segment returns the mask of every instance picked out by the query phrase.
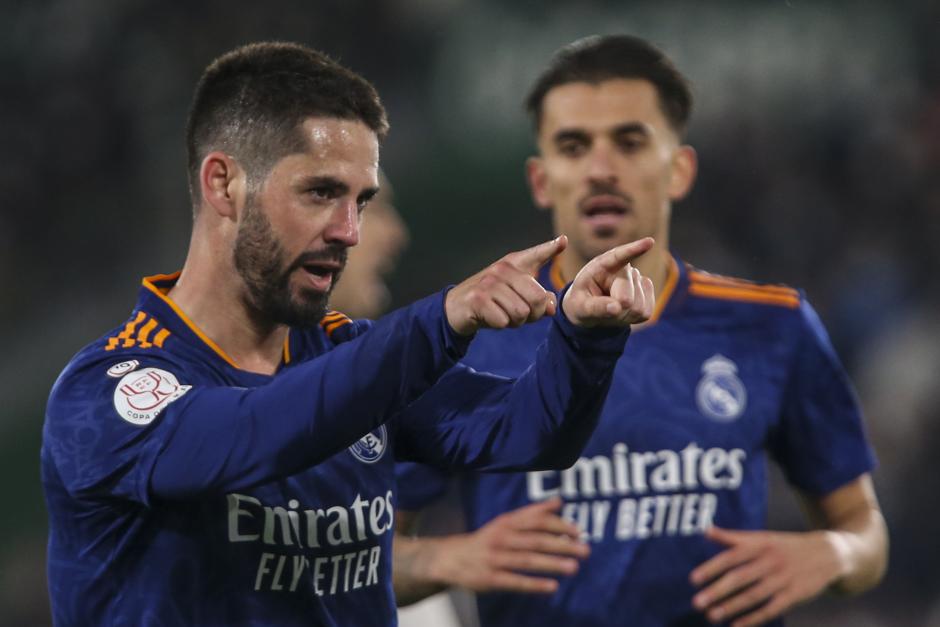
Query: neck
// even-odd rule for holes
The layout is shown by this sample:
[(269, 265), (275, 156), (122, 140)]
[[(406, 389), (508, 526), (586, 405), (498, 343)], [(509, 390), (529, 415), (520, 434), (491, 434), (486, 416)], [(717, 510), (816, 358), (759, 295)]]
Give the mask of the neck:
[(213, 247), (208, 238), (197, 239), (195, 233), (179, 280), (168, 295), (200, 331), (220, 348), (224, 357), (240, 369), (262, 374), (273, 374), (282, 362), (284, 344), (289, 330), (285, 325), (263, 325), (256, 321), (243, 301), (241, 281), (229, 260), (231, 256), (231, 248)]

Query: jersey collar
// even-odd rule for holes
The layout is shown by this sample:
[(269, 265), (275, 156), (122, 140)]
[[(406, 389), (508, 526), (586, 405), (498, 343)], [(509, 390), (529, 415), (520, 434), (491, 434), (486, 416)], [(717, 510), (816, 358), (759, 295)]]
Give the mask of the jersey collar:
[[(161, 322), (175, 334), (181, 337), (186, 337), (189, 342), (210, 352), (233, 368), (241, 370), (240, 366), (217, 344), (196, 325), (168, 295), (181, 273), (178, 271), (171, 274), (160, 274), (143, 277), (138, 299), (138, 308), (160, 318)], [(289, 333), (283, 347), (283, 360), (286, 365), (290, 360)]]

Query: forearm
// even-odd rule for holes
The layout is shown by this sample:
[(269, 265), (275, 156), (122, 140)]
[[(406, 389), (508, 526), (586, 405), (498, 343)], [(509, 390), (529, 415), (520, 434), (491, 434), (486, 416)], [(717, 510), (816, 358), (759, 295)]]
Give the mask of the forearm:
[(888, 557), (888, 537), (886, 524), (881, 512), (870, 475), (866, 473), (855, 480), (820, 498), (801, 498), (812, 523), (818, 527), (834, 557), (837, 568), (829, 589), (839, 593), (856, 594), (869, 589), (880, 582), (886, 569)]
[(557, 313), (545, 342), (540, 346), (534, 364), (515, 379), (507, 379), (459, 367), (454, 369), (417, 402), (408, 408), (403, 417), (398, 450), (399, 458), (427, 463), (440, 468), (468, 468), (484, 471), (529, 470), (567, 467), (573, 463), (592, 433), (603, 405), (613, 372), (628, 336), (629, 330), (579, 329)]
[(394, 537), (393, 564), (393, 586), (398, 607), (410, 605), (446, 589), (450, 585), (441, 579), (435, 571), (435, 565), (441, 560), (441, 553), (446, 544), (446, 538), (414, 537), (396, 533)]
[(844, 521), (837, 526), (825, 531), (828, 540), (838, 559), (840, 566), (840, 574), (830, 587), (834, 592), (845, 594), (857, 594), (872, 588), (881, 581), (887, 566), (888, 544), (887, 528), (881, 512), (876, 509), (866, 509)]

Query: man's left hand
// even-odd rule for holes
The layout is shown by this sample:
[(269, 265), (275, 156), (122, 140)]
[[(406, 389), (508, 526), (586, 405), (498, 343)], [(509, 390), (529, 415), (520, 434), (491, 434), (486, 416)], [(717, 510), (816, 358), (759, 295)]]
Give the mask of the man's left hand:
[(653, 245), (653, 238), (647, 237), (636, 241), (613, 248), (592, 259), (578, 272), (566, 294), (562, 306), (565, 314), (572, 323), (582, 327), (605, 326), (627, 326), (647, 321), (652, 315), (655, 305), (654, 287), (652, 281), (630, 265), (631, 261), (648, 251)]
[(728, 548), (691, 571), (690, 580), (695, 586), (704, 588), (693, 597), (693, 605), (715, 623), (733, 620), (732, 627), (745, 627), (761, 624), (778, 616), (798, 604), (816, 597), (843, 574), (844, 565), (837, 547), (837, 533), (829, 531), (791, 532), (735, 531), (712, 527), (706, 533), (706, 537)]

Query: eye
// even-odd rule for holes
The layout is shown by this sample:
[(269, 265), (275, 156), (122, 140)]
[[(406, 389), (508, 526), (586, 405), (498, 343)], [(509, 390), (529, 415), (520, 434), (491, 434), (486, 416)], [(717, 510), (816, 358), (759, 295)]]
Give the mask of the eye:
[(334, 186), (324, 185), (320, 185), (310, 189), (309, 192), (316, 200), (330, 200), (336, 197), (336, 190)]
[(634, 133), (624, 135), (617, 137), (617, 145), (623, 152), (630, 153), (636, 152), (645, 147), (647, 143), (647, 138), (642, 135)]
[(558, 150), (560, 154), (569, 157), (577, 157), (584, 154), (587, 149), (587, 144), (583, 140), (573, 139), (567, 139), (558, 143)]

